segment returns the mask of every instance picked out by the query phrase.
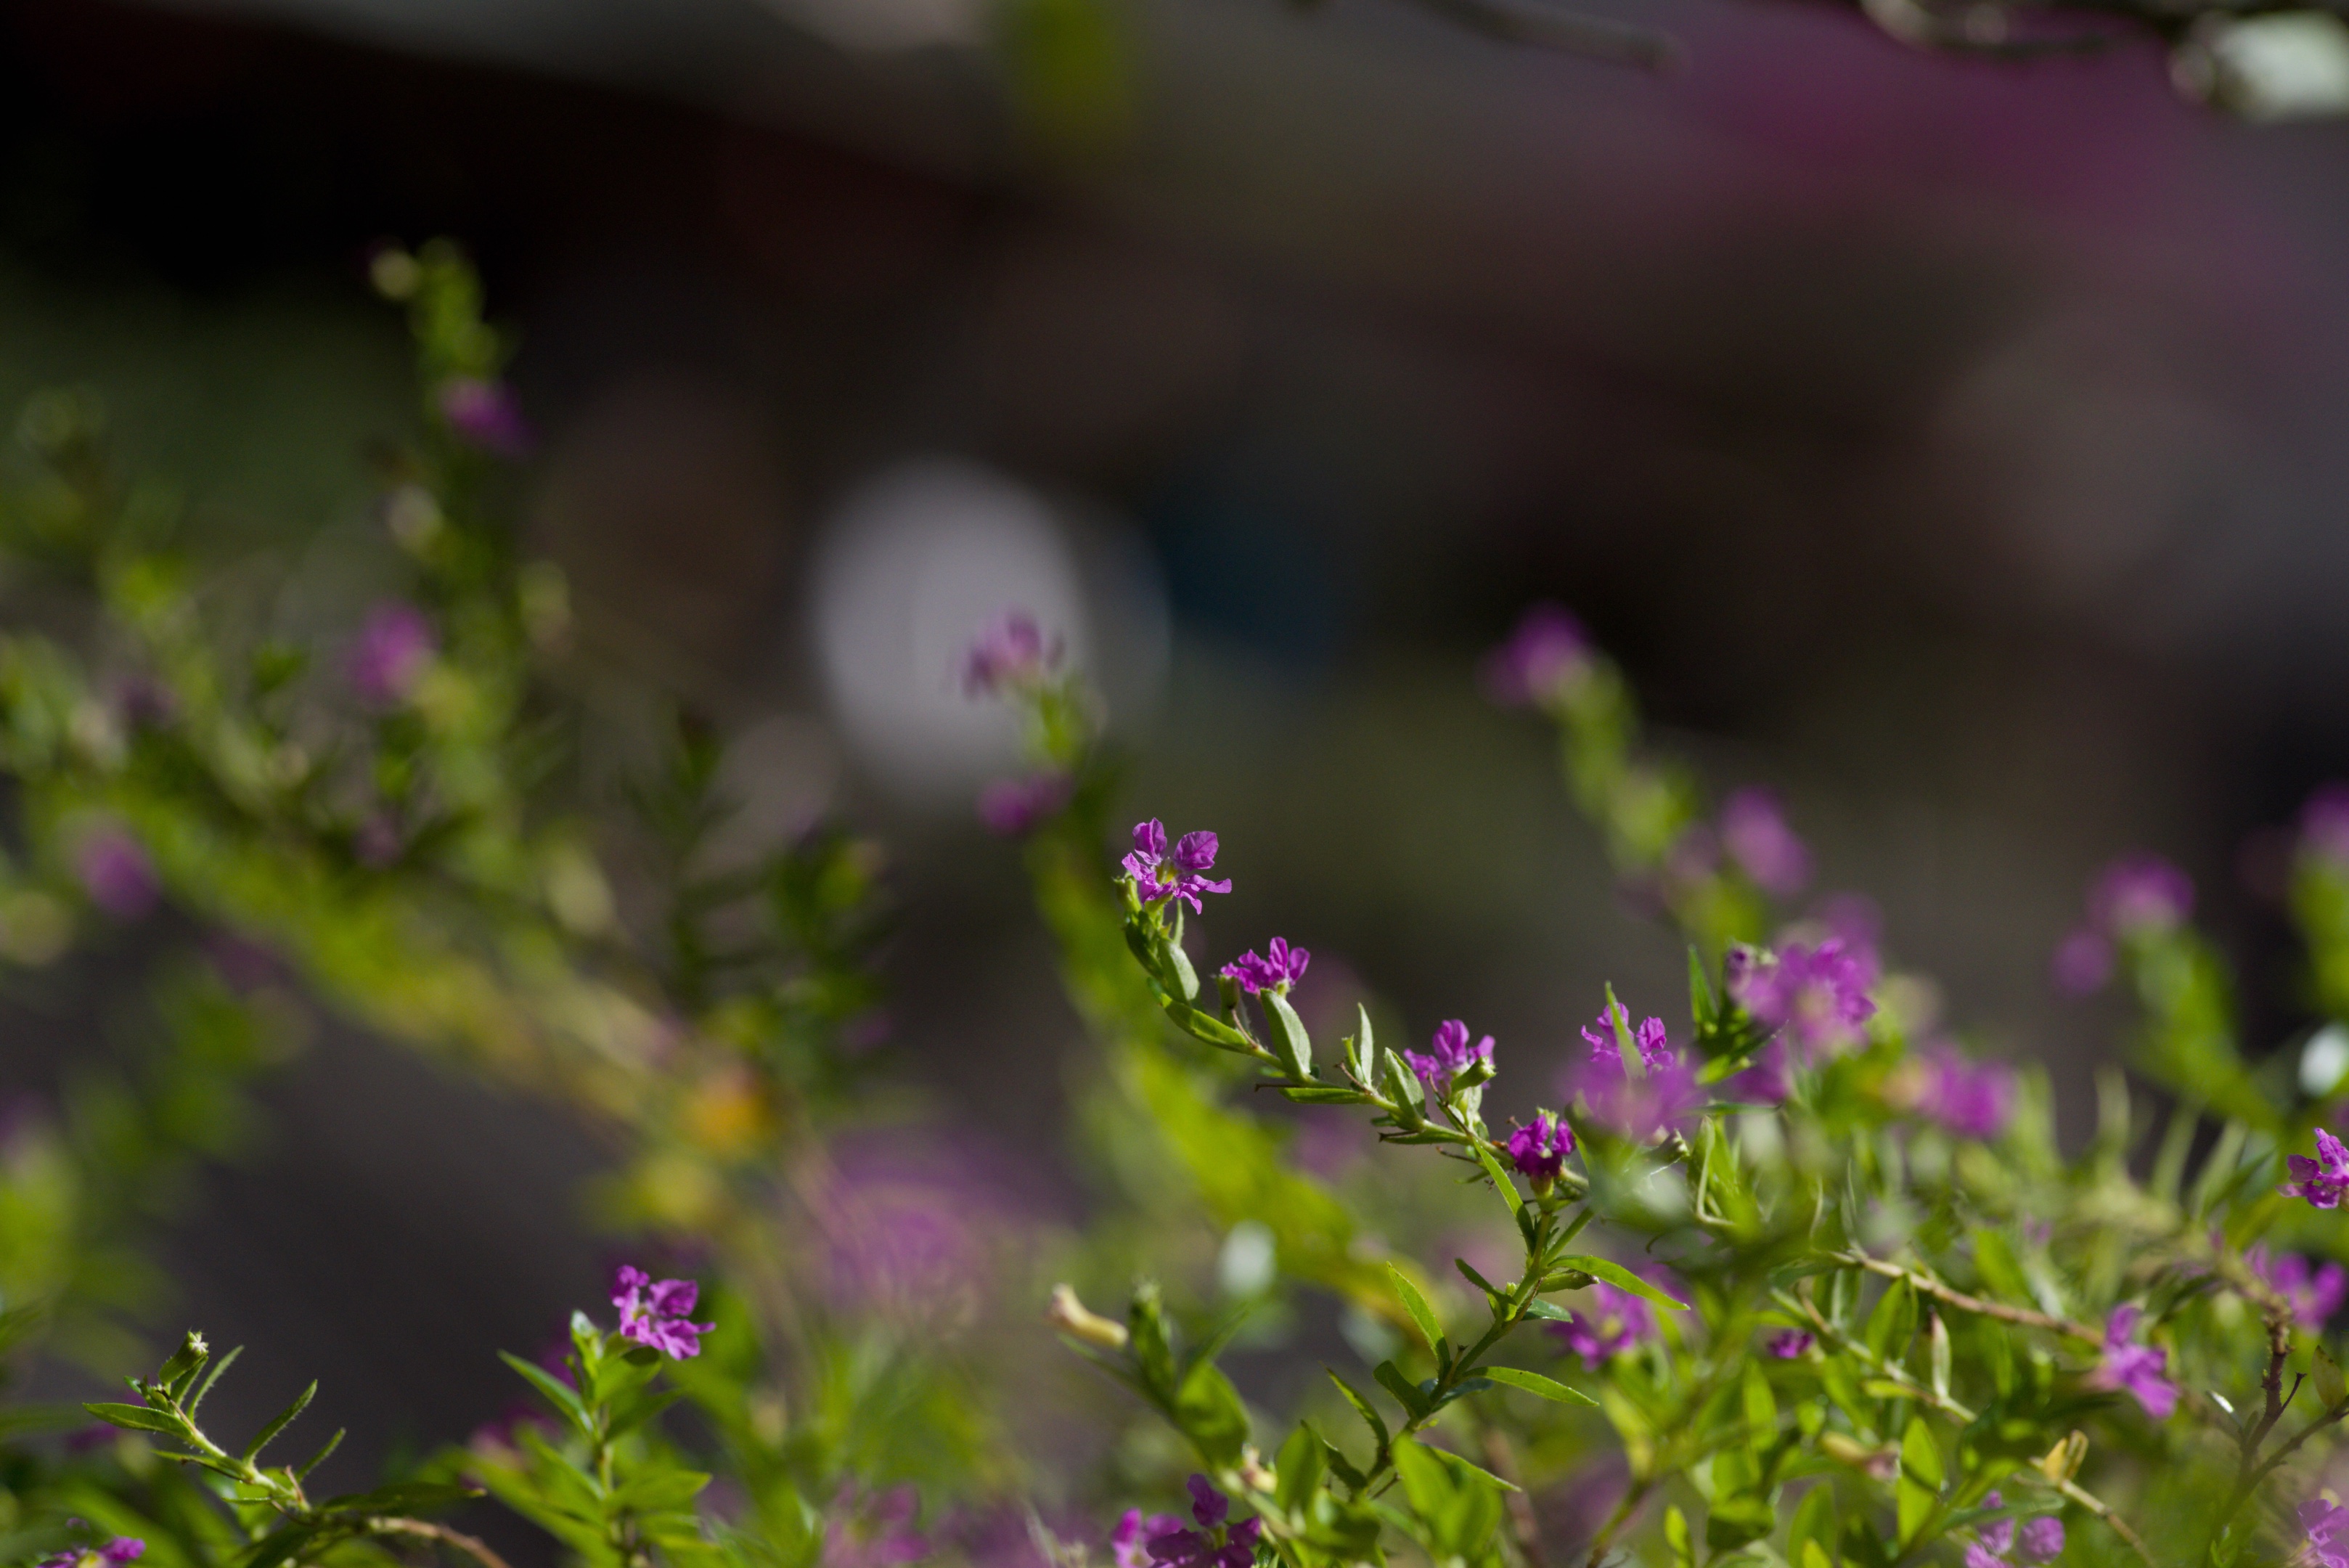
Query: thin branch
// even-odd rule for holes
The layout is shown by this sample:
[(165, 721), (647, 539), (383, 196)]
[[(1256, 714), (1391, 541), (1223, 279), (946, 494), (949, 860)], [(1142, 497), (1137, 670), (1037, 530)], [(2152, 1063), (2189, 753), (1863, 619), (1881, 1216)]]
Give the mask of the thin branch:
[(2034, 1327), (2098, 1346), (2104, 1343), (2103, 1332), (2088, 1325), (2034, 1311), (1987, 1301), (1956, 1290), (1926, 1274), (1859, 1252), (1828, 1254), (1842, 1263), (1909, 1283), (1913, 1290), (1960, 1310), (2023, 1326)]
[(372, 1535), (402, 1534), (417, 1536), (448, 1544), (471, 1556), (484, 1568), (510, 1568), (502, 1557), (480, 1539), (438, 1523), (397, 1516), (371, 1516), (366, 1521), (366, 1531)]

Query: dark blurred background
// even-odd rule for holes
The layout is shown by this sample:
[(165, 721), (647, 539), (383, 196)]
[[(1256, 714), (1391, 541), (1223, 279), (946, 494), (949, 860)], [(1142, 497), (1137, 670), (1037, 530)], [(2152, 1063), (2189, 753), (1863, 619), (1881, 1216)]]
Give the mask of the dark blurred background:
[[(1032, 604), (1101, 671), (1145, 814), (1221, 830), (1237, 891), (1203, 925), (1210, 962), (1280, 929), (1319, 955), (1302, 995), (1369, 986), (1423, 1030), (1457, 1014), (1502, 1040), (1504, 1109), (1532, 1103), (1605, 982), (1683, 1023), (1675, 945), (1623, 903), (1555, 781), (1540, 727), (1478, 699), (1474, 661), (1538, 597), (1568, 605), (1621, 659), (1667, 744), (1720, 784), (1772, 784), (1820, 854), (1820, 888), (1874, 898), (1894, 961), (1939, 977), (1947, 1021), (1983, 1050), (2046, 1063), (2075, 1134), (2124, 1014), (2054, 996), (2046, 961), (2095, 866), (2141, 844), (2186, 864), (2241, 972), (2255, 1043), (2301, 1024), (2268, 830), (2348, 762), (2349, 131), (2238, 126), (2179, 102), (2150, 50), (2022, 67), (1919, 56), (1844, 14), (1784, 0), (1656, 0), (1690, 63), (1670, 77), (1494, 46), (1392, 0), (258, 0), (169, 7), (41, 0), (0, 7), (0, 402), (60, 379), (106, 390), (130, 463), (182, 487), (222, 549), (269, 549), (330, 578), (370, 524), (367, 444), (410, 417), (400, 324), (363, 286), (371, 245), (453, 234), (481, 260), (543, 448), (527, 478), (527, 528), (572, 574), (589, 659), (675, 686), (742, 737), (741, 791), (771, 828), (840, 808), (891, 843), (905, 925), (892, 954), (897, 1044), (937, 1097), (1078, 1212), (1083, 1185), (1055, 1150), (1078, 1035), (1027, 915), (1014, 854), (976, 825), (972, 792), (1010, 764), (1009, 730), (952, 690), (956, 646), (1007, 604)], [(599, 1152), (561, 1119), (331, 1030), (269, 1091), (274, 1126), (251, 1161), (208, 1179), (166, 1253), (184, 1317), (257, 1349), (222, 1395), (257, 1413), (322, 1372), (321, 1407), (429, 1443), (495, 1415), (489, 1382), (447, 1370), (539, 1343), (608, 1262), (575, 1197)], [(78, 1002), (10, 1026), (0, 1071), (33, 1090), (104, 1043), (98, 972)]]

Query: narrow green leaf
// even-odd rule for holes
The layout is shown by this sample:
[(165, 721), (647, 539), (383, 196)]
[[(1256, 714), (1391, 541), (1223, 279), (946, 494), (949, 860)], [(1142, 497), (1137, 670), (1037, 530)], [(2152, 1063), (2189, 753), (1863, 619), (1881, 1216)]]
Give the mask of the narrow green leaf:
[(536, 1365), (507, 1352), (500, 1351), (500, 1358), (527, 1380), (561, 1412), (568, 1416), (582, 1432), (588, 1430), (591, 1424), (577, 1392)]
[(1301, 1422), (1277, 1455), (1277, 1500), (1284, 1510), (1296, 1515), (1306, 1508), (1319, 1490), (1325, 1467), (1324, 1444), (1309, 1426)]
[(1348, 1086), (1315, 1085), (1291, 1085), (1279, 1086), (1278, 1092), (1294, 1104), (1349, 1104), (1361, 1102), (1362, 1096), (1360, 1092)]
[(180, 1436), (183, 1429), (181, 1423), (173, 1417), (141, 1406), (120, 1403), (85, 1403), (82, 1408), (99, 1419), (120, 1428)]
[(1507, 1294), (1486, 1280), (1464, 1259), (1454, 1258), (1455, 1268), (1460, 1273), (1487, 1296), (1491, 1310), (1497, 1315), (1504, 1310)]
[(1751, 1440), (1762, 1441), (1775, 1433), (1778, 1415), (1775, 1398), (1759, 1364), (1749, 1360), (1744, 1366), (1742, 1383), (1742, 1402)]
[(1944, 1473), (1940, 1453), (1924, 1419), (1920, 1416), (1910, 1419), (1900, 1449), (1900, 1480), (1895, 1492), (1900, 1542), (1904, 1549), (1915, 1543), (1938, 1511)]
[(1503, 1366), (1485, 1366), (1479, 1369), (1479, 1375), (1495, 1382), (1520, 1389), (1555, 1402), (1597, 1407), (1597, 1401), (1571, 1386), (1539, 1374), (1516, 1367)]
[(1680, 1508), (1675, 1505), (1667, 1508), (1664, 1519), (1664, 1534), (1674, 1568), (1695, 1568), (1692, 1542), (1687, 1520)]
[(1443, 1329), (1433, 1312), (1414, 1284), (1390, 1262), (1387, 1270), (1397, 1295), (1432, 1350), (1445, 1340)]
[(183, 1407), (191, 1418), (197, 1413), (202, 1401), (212, 1388), (241, 1355), (243, 1346), (239, 1345), (232, 1348), (212, 1364), (191, 1397), (186, 1401)]
[(296, 1480), (303, 1480), (338, 1449), (346, 1435), (346, 1428), (337, 1428), (318, 1452), (293, 1471)]
[(1524, 1310), (1526, 1316), (1557, 1322), (1572, 1322), (1574, 1314), (1568, 1310), (1547, 1301), (1537, 1298), (1527, 1303)]
[(1392, 1360), (1381, 1362), (1374, 1371), (1374, 1378), (1394, 1397), (1409, 1417), (1417, 1419), (1430, 1413), (1428, 1402), (1416, 1385), (1407, 1379)]
[(277, 1436), (299, 1416), (315, 1397), (318, 1385), (314, 1379), (309, 1386), (247, 1445), (241, 1457), (249, 1463)]
[(1477, 1158), (1519, 1226), (1521, 1232), (1526, 1229), (1526, 1213), (1523, 1200), (1508, 1173), (1502, 1168), (1487, 1147), (1481, 1141), (1471, 1145)]
[(1286, 998), (1268, 989), (1257, 995), (1276, 1056), (1291, 1078), (1301, 1083), (1312, 1078), (1312, 1049), (1306, 1027)]
[(1325, 1372), (1374, 1435), (1379, 1451), (1382, 1453), (1389, 1448), (1391, 1441), (1389, 1430), (1382, 1417), (1370, 1402), (1333, 1370), (1325, 1366)]
[(1371, 1023), (1365, 1005), (1358, 1002), (1358, 1030), (1347, 1042), (1347, 1066), (1350, 1074), (1365, 1087), (1375, 1084), (1376, 1051)]
[(1675, 1310), (1686, 1310), (1687, 1304), (1675, 1299), (1647, 1280), (1619, 1264), (1603, 1258), (1587, 1255), (1573, 1255), (1557, 1259), (1552, 1267), (1576, 1270), (1629, 1291), (1658, 1304)]

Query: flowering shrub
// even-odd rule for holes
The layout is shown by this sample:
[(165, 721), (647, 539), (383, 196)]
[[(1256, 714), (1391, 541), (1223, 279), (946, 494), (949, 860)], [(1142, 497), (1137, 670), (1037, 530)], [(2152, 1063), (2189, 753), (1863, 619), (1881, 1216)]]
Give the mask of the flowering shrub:
[[(921, 1169), (845, 1136), (876, 1107), (878, 855), (837, 827), (730, 861), (713, 855), (722, 747), (688, 715), (663, 728), (657, 767), (616, 803), (548, 761), (548, 736), (585, 722), (560, 674), (568, 619), (560, 574), (514, 557), (499, 468), (533, 444), (462, 259), (435, 247), (378, 258), (378, 286), (409, 306), (421, 352), (420, 435), (390, 468), (381, 518), (413, 576), (337, 641), (280, 639), (267, 615), (222, 608), (161, 521), (113, 477), (87, 399), (47, 399), (25, 421), (30, 467), (0, 499), (10, 593), (30, 582), (77, 614), (13, 617), (0, 645), (0, 753), (16, 817), (0, 868), (0, 960), (32, 969), (140, 925), (156, 1026), (141, 1072), (0, 1134), (0, 1352), (121, 1371), (150, 1303), (134, 1260), (157, 1199), (253, 1117), (245, 1088), (293, 1047), (308, 1006), (573, 1108), (618, 1151), (599, 1210), (652, 1256), (692, 1255), (692, 1278), (621, 1269), (606, 1323), (575, 1314), (559, 1359), (504, 1358), (531, 1405), (357, 1491), (314, 1499), (307, 1461), (264, 1461), (310, 1394), (239, 1448), (206, 1430), (201, 1404), (229, 1362), (191, 1334), (126, 1401), (86, 1405), (115, 1435), (39, 1436), (70, 1416), (19, 1399), (0, 1418), (0, 1553), (52, 1568), (371, 1565), (427, 1550), (503, 1563), (443, 1511), (493, 1499), (595, 1568), (878, 1568), (936, 1559), (1008, 1568), (1332, 1568), (1342, 1563), (1796, 1568), (2349, 1563), (2335, 1458), (2349, 1394), (2326, 1338), (2344, 1295), (2344, 1033), (2256, 1061), (2237, 1044), (2223, 963), (2191, 927), (2191, 884), (2141, 856), (2100, 877), (2054, 966), (2066, 990), (2125, 985), (2139, 1009), (2133, 1066), (2168, 1101), (2148, 1139), (2142, 1094), (2108, 1074), (2092, 1142), (2067, 1158), (2038, 1070), (1977, 1057), (1936, 1022), (1847, 902), (1799, 906), (1817, 867), (1773, 794), (1745, 788), (1708, 812), (1694, 779), (1647, 752), (1624, 678), (1562, 610), (1537, 608), (1482, 671), (1487, 693), (1553, 726), (1568, 794), (1599, 831), (1627, 888), (1687, 938), (1687, 994), (1576, 997), (1577, 1040), (1502, 1041), (1455, 1017), (1409, 1027), (1372, 997), (1333, 1023), (1305, 931), (1202, 938), (1252, 847), (1122, 809), (1097, 701), (1050, 629), (1017, 612), (974, 634), (961, 685), (1015, 715), (1030, 755), (978, 806), (1017, 846), (1094, 1057), (1074, 1117), (1102, 1182), (1091, 1233), (1050, 1246), (1048, 1323), (1118, 1391), (1092, 1471), (1053, 1476), (1020, 1447), (1041, 1381), (997, 1372), (969, 1282), (1007, 1222), (953, 1150)], [(2304, 819), (2292, 888), (2322, 1006), (2349, 1015), (2349, 797), (2323, 794)], [(1331, 1308), (1358, 1367), (1297, 1326)]]

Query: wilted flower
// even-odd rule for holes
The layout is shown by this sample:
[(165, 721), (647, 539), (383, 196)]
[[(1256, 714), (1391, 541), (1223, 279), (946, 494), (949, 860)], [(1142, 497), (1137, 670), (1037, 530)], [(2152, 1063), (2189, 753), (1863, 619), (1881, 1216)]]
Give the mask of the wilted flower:
[(160, 894), (160, 884), (151, 861), (140, 842), (120, 826), (109, 823), (92, 827), (81, 836), (73, 851), (75, 875), (92, 903), (120, 919), (138, 919), (152, 910)]
[(1781, 898), (1798, 892), (1811, 878), (1811, 857), (1807, 847), (1787, 825), (1775, 795), (1765, 788), (1747, 787), (1731, 794), (1720, 812), (1720, 838), (1729, 854), (1755, 886)]
[(2310, 1560), (2324, 1568), (2349, 1568), (2349, 1508), (2316, 1497), (2302, 1502), (2298, 1511), (2299, 1522), (2305, 1532)]
[(1133, 850), (1122, 859), (1123, 869), (1134, 882), (1137, 896), (1144, 905), (1154, 906), (1170, 899), (1189, 904), (1195, 913), (1203, 912), (1200, 893), (1229, 893), (1230, 880), (1214, 881), (1202, 875), (1213, 867), (1219, 847), (1217, 836), (1212, 831), (1195, 831), (1182, 836), (1169, 854), (1167, 836), (1159, 819), (1136, 824), (1133, 831)]
[(1249, 1568), (1254, 1561), (1254, 1545), (1262, 1526), (1255, 1517), (1226, 1528), (1230, 1502), (1201, 1475), (1193, 1474), (1187, 1483), (1193, 1501), (1192, 1513), (1200, 1529), (1183, 1529), (1176, 1521), (1165, 1521), (1174, 1528), (1147, 1534), (1144, 1546), (1152, 1562), (1171, 1568)]
[(1726, 966), (1729, 995), (1767, 1030), (1783, 1030), (1810, 1061), (1861, 1043), (1864, 1024), (1878, 1010), (1868, 992), (1878, 974), (1874, 953), (1865, 945), (1837, 935), (1812, 946), (1799, 941), (1786, 943), (1775, 953), (1743, 948), (1733, 950)]
[(347, 657), (346, 674), (353, 689), (364, 702), (378, 708), (390, 708), (407, 701), (436, 655), (437, 642), (431, 624), (419, 608), (403, 601), (386, 601), (370, 609)]
[(1431, 1040), (1430, 1054), (1404, 1051), (1403, 1057), (1425, 1085), (1430, 1096), (1440, 1097), (1448, 1092), (1454, 1080), (1476, 1067), (1487, 1077), (1491, 1076), (1495, 1042), (1491, 1035), (1483, 1036), (1473, 1047), (1469, 1044), (1469, 1031), (1464, 1021), (1451, 1019), (1439, 1024)]
[(1782, 1361), (1791, 1361), (1811, 1347), (1812, 1337), (1798, 1328), (1783, 1328), (1761, 1343), (1764, 1348)]
[(1021, 778), (996, 781), (983, 787), (976, 805), (980, 821), (993, 833), (1009, 837), (1023, 836), (1066, 807), (1073, 790), (1073, 781), (1066, 773), (1048, 770)]
[(1544, 704), (1560, 695), (1589, 670), (1591, 644), (1577, 618), (1553, 604), (1538, 604), (1527, 610), (1508, 641), (1487, 656), (1480, 671), (1485, 690), (1496, 701), (1512, 706)]
[(2312, 1333), (2318, 1332), (2349, 1296), (2349, 1273), (2340, 1262), (2329, 1261), (2313, 1270), (2309, 1258), (2289, 1252), (2271, 1259), (2269, 1249), (2261, 1242), (2246, 1252), (2246, 1261), (2254, 1272), (2277, 1291), (2291, 1307), (2297, 1324)]
[(1049, 644), (1035, 620), (1026, 611), (1009, 611), (974, 639), (966, 654), (962, 680), (966, 695), (974, 697), (1033, 686), (1059, 663), (1063, 650), (1057, 639)]
[(1223, 967), (1219, 973), (1235, 981), (1251, 996), (1266, 990), (1284, 991), (1303, 978), (1310, 960), (1310, 952), (1301, 948), (1292, 948), (1284, 938), (1275, 936), (1268, 945), (1266, 956), (1260, 957), (1252, 950)]
[(1546, 1325), (1566, 1350), (1580, 1356), (1587, 1366), (1593, 1368), (1637, 1344), (1656, 1336), (1657, 1328), (1651, 1305), (1643, 1297), (1604, 1282), (1596, 1282), (1588, 1287), (1589, 1307), (1571, 1314), (1568, 1320)]
[(454, 377), (442, 383), (439, 396), (440, 410), (453, 431), (470, 444), (505, 458), (526, 456), (535, 444), (535, 433), (524, 419), (511, 388), (502, 382), (471, 377)]
[(2191, 910), (2194, 896), (2192, 880), (2178, 867), (2156, 856), (2137, 852), (2112, 863), (2097, 877), (2088, 894), (2089, 919), (2094, 928), (2114, 937), (2169, 929), (2183, 922)]
[(2102, 1360), (2086, 1380), (2090, 1387), (2132, 1395), (2154, 1420), (2165, 1420), (2172, 1414), (2180, 1396), (2178, 1387), (2166, 1377), (2168, 1350), (2135, 1343), (2133, 1336), (2142, 1311), (2133, 1304), (2116, 1307), (2108, 1317)]
[(2288, 1173), (2294, 1179), (2278, 1189), (2282, 1196), (2305, 1198), (2315, 1208), (2328, 1210), (2338, 1207), (2349, 1188), (2349, 1148), (2321, 1127), (2313, 1131), (2318, 1153), (2315, 1158), (2295, 1155), (2287, 1158)]
[(1922, 1078), (1913, 1106), (1917, 1113), (1962, 1137), (1990, 1141), (2002, 1134), (2013, 1114), (2015, 1088), (2013, 1072), (2002, 1063), (1976, 1063), (1949, 1044), (1938, 1044), (1920, 1053), (1919, 1064)]
[(621, 1314), (619, 1332), (629, 1340), (660, 1350), (674, 1358), (684, 1359), (698, 1355), (698, 1335), (715, 1331), (716, 1324), (697, 1324), (688, 1321), (698, 1301), (698, 1283), (688, 1280), (653, 1281), (646, 1272), (630, 1265), (620, 1266), (612, 1302)]
[(1539, 1111), (1532, 1124), (1515, 1128), (1506, 1145), (1515, 1168), (1532, 1181), (1537, 1192), (1546, 1190), (1562, 1172), (1565, 1158), (1573, 1152), (1575, 1145), (1571, 1129), (1554, 1112)]

